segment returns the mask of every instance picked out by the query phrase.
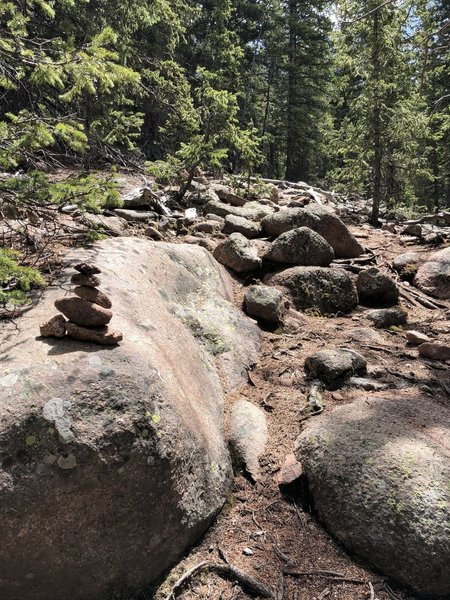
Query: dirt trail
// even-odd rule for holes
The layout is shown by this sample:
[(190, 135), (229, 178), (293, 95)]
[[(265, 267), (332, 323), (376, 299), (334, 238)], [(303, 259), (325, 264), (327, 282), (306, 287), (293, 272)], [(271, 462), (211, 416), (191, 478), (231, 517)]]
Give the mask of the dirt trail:
[[(407, 346), (403, 331), (376, 330), (365, 317), (365, 308), (359, 308), (346, 317), (322, 318), (291, 312), (282, 328), (275, 331), (263, 331), (263, 348), (260, 360), (251, 372), (247, 383), (227, 399), (227, 409), (238, 398), (244, 398), (265, 409), (269, 428), (269, 441), (261, 461), (261, 479), (254, 485), (242, 475), (236, 476), (231, 496), (221, 515), (202, 540), (173, 571), (166, 580), (163, 588), (166, 592), (181, 575), (202, 561), (222, 562), (224, 555), (228, 561), (275, 590), (277, 600), (375, 600), (412, 600), (418, 597), (399, 587), (352, 556), (320, 526), (309, 504), (309, 500), (298, 484), (281, 490), (275, 479), (285, 458), (292, 450), (303, 425), (301, 410), (306, 403), (303, 364), (306, 356), (322, 348), (333, 346), (352, 348), (367, 357), (369, 369), (377, 367), (382, 381), (402, 390), (402, 394), (424, 394), (444, 403), (450, 403), (450, 368), (443, 363), (418, 358), (417, 349)], [(224, 580), (214, 573), (205, 570), (190, 579), (176, 595), (184, 600), (234, 600), (250, 598), (238, 585)], [(441, 340), (450, 339), (449, 309), (431, 310), (403, 299), (402, 303), (409, 313), (409, 328), (418, 329)], [(433, 249), (415, 245), (412, 241), (406, 246), (399, 236), (366, 227), (363, 231), (369, 236), (362, 242), (377, 254), (377, 264), (384, 270), (396, 255), (409, 250), (430, 253)], [(366, 395), (376, 396), (395, 395), (395, 389), (378, 392), (345, 387), (334, 392), (324, 391), (325, 411), (332, 411), (335, 406)], [(236, 279), (235, 300), (237, 305), (242, 305), (244, 287)], [(146, 589), (139, 598), (152, 598), (155, 593)], [(295, 577), (285, 574), (290, 570), (308, 574)], [(361, 234), (360, 226), (353, 231)], [(160, 591), (156, 597), (166, 597)]]

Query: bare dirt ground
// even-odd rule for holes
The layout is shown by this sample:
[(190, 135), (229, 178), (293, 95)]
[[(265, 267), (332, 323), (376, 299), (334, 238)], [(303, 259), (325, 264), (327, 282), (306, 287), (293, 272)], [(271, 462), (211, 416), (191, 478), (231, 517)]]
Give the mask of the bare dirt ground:
[[(346, 387), (334, 392), (324, 391), (325, 411), (332, 411), (335, 406), (365, 395), (393, 397), (398, 389), (409, 395), (423, 394), (443, 403), (450, 403), (450, 368), (444, 363), (419, 358), (416, 349), (407, 346), (404, 331), (376, 330), (365, 317), (366, 309), (361, 307), (346, 317), (320, 318), (292, 312), (281, 330), (263, 332), (263, 350), (260, 361), (252, 370), (247, 383), (227, 399), (227, 409), (238, 398), (244, 398), (265, 409), (269, 428), (269, 441), (261, 461), (261, 478), (255, 485), (241, 475), (236, 476), (232, 493), (221, 515), (202, 540), (169, 575), (156, 597), (165, 598), (172, 585), (191, 568), (204, 561), (221, 563), (224, 557), (231, 563), (275, 590), (276, 600), (375, 600), (413, 600), (419, 597), (399, 587), (348, 553), (318, 522), (307, 497), (298, 484), (280, 489), (276, 478), (286, 456), (293, 451), (296, 439), (305, 423), (301, 410), (306, 403), (303, 364), (306, 356), (320, 349), (332, 346), (352, 348), (367, 357), (369, 368), (378, 371), (382, 381), (391, 385), (394, 389), (377, 392)], [(251, 597), (238, 586), (207, 570), (202, 570), (177, 591), (176, 597), (185, 600), (242, 600)], [(430, 253), (435, 249), (420, 246), (397, 235), (363, 226), (351, 228), (360, 237), (362, 230), (368, 237), (362, 242), (376, 253), (379, 267), (388, 270), (393, 257), (409, 250)], [(409, 314), (409, 329), (416, 329), (442, 341), (450, 338), (450, 308), (431, 310), (403, 298), (402, 304)], [(242, 305), (243, 286), (236, 280), (235, 297), (237, 305)], [(154, 592), (147, 590), (141, 598), (154, 598)], [(295, 577), (288, 574), (287, 570), (304, 573)]]

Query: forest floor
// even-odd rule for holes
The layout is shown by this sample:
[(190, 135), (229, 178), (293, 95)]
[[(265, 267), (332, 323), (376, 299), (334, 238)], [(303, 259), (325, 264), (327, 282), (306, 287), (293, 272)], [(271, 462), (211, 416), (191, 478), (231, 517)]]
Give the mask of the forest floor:
[[(366, 317), (366, 309), (360, 307), (348, 316), (334, 318), (314, 317), (292, 311), (281, 330), (263, 331), (263, 348), (260, 360), (251, 371), (247, 382), (227, 399), (227, 412), (236, 399), (243, 398), (265, 409), (269, 431), (269, 440), (261, 461), (261, 478), (254, 484), (242, 475), (236, 475), (231, 496), (221, 515), (201, 541), (170, 574), (156, 597), (162, 599), (172, 583), (194, 566), (203, 561), (221, 562), (224, 556), (231, 563), (277, 591), (277, 600), (329, 600), (334, 599), (357, 600), (412, 600), (418, 597), (399, 587), (347, 552), (320, 524), (304, 492), (297, 483), (280, 489), (277, 478), (286, 456), (293, 452), (296, 440), (304, 425), (301, 410), (305, 405), (304, 359), (318, 350), (332, 346), (351, 348), (366, 356), (370, 369), (375, 369), (383, 382), (392, 385), (392, 389), (376, 392), (346, 387), (336, 391), (324, 391), (325, 411), (330, 412), (334, 407), (368, 395), (372, 397), (395, 396), (397, 389), (402, 389), (402, 394), (427, 395), (437, 401), (450, 404), (450, 368), (444, 363), (419, 358), (417, 349), (407, 346), (404, 331), (375, 330)], [(368, 235), (361, 242), (376, 254), (378, 264), (384, 271), (396, 255), (411, 250), (428, 254), (434, 251), (405, 238), (364, 225), (350, 228), (357, 235)], [(215, 574), (205, 571), (188, 581), (184, 590), (177, 593), (177, 598), (184, 600), (242, 600), (250, 597), (239, 586), (220, 578)], [(402, 300), (409, 316), (408, 329), (416, 329), (442, 341), (450, 337), (450, 308), (431, 310), (410, 301)], [(235, 279), (235, 302), (242, 307), (244, 288), (241, 281)], [(306, 574), (296, 577), (283, 574), (288, 569)], [(154, 592), (149, 592), (140, 598), (152, 598)]]

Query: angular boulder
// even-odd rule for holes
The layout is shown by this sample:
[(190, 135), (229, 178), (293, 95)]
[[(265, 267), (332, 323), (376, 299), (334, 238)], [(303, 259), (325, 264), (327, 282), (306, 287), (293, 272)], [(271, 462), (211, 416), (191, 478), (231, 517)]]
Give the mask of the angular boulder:
[(320, 235), (308, 227), (301, 227), (286, 232), (277, 237), (273, 242), (269, 250), (264, 257), (265, 260), (276, 263), (310, 266), (329, 266), (334, 259), (335, 255), (333, 249), (327, 241)]
[(387, 275), (383, 273), (377, 268), (370, 268), (360, 272), (357, 278), (356, 283), (360, 303), (369, 306), (391, 306), (398, 303), (399, 295), (399, 291), (394, 281)]
[(252, 247), (247, 238), (239, 233), (232, 233), (228, 239), (218, 245), (215, 249), (213, 254), (215, 259), (222, 264), (239, 273), (255, 270), (261, 265), (261, 260), (257, 255), (256, 249)]
[(268, 431), (265, 413), (261, 408), (245, 400), (239, 400), (233, 404), (231, 414), (230, 433), (230, 437), (229, 441), (234, 459), (238, 466), (242, 465), (255, 481), (259, 478), (260, 472), (259, 458), (265, 448), (268, 437)]
[(450, 532), (449, 517), (450, 495), (450, 453), (448, 445), (448, 431), (450, 427), (450, 411), (447, 407), (428, 398), (400, 396), (394, 398), (364, 397), (311, 420), (297, 441), (296, 454), (306, 475), (315, 506), (321, 519), (329, 529), (351, 552), (355, 552), (387, 575), (410, 587), (418, 594), (444, 596), (450, 595)]
[(232, 468), (224, 434), (223, 413), (224, 389), (230, 391), (241, 382), (260, 351), (260, 334), (256, 325), (231, 304), (231, 278), (206, 250), (189, 245), (157, 243), (144, 239), (117, 238), (100, 241), (88, 250), (73, 250), (67, 257), (67, 267), (57, 284), (68, 285), (73, 265), (84, 260), (102, 269), (102, 285), (115, 307), (111, 325), (124, 333), (121, 345), (112, 348), (66, 339), (39, 338), (39, 324), (51, 315), (54, 300), (61, 294), (60, 287), (47, 289), (41, 302), (14, 324), (5, 324), (0, 379), (0, 537), (0, 587), (2, 600), (56, 600), (94, 600), (136, 590), (158, 578), (209, 527), (228, 495)]
[(261, 224), (264, 231), (268, 236), (279, 236), (287, 231), (301, 227), (308, 227), (323, 237), (330, 245), (333, 249), (337, 258), (354, 258), (360, 255), (364, 252), (363, 248), (346, 226), (336, 215), (331, 209), (317, 204), (311, 204), (303, 208), (289, 208), (267, 216), (262, 219)]
[(450, 246), (432, 254), (426, 262), (420, 266), (414, 279), (414, 285), (424, 292), (436, 298), (443, 299), (450, 299)]
[(370, 311), (366, 317), (373, 322), (375, 327), (380, 329), (405, 325), (407, 323), (408, 313), (403, 309), (399, 307), (397, 308), (379, 309)]
[(323, 314), (348, 313), (356, 307), (358, 300), (356, 288), (351, 278), (347, 272), (341, 269), (317, 267), (306, 267), (300, 266), (291, 268), (265, 277), (264, 283), (285, 288), (290, 299), (297, 310), (304, 310), (311, 309)]

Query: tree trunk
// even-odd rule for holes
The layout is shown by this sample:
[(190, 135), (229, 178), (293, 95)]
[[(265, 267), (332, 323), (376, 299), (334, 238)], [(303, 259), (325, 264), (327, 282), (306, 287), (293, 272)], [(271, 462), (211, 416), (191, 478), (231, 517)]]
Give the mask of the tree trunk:
[(288, 58), (289, 62), (288, 69), (288, 94), (287, 117), (286, 161), (286, 174), (285, 176), (287, 180), (296, 180), (295, 150), (296, 142), (295, 136), (294, 117), (296, 79), (296, 56), (297, 38), (295, 29), (296, 7), (296, 0), (289, 0), (289, 53)]
[(373, 201), (370, 222), (373, 226), (379, 226), (379, 220), (380, 206), (382, 199), (382, 168), (383, 152), (382, 143), (381, 120), (380, 93), (379, 89), (381, 73), (381, 69), (379, 55), (379, 37), (380, 33), (379, 12), (377, 9), (373, 14), (373, 45), (372, 60), (374, 83), (375, 88), (373, 114), (372, 130), (374, 154), (373, 167)]

